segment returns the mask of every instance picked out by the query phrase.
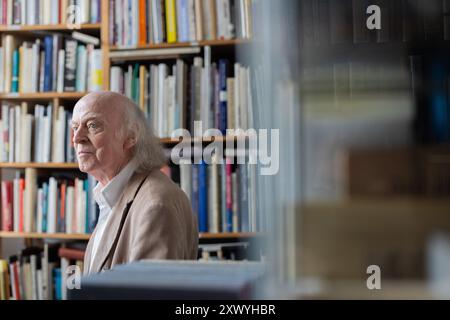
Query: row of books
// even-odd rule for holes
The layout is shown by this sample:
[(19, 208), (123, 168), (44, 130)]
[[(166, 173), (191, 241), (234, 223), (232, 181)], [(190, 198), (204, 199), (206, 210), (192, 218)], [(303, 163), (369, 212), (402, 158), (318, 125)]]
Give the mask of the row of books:
[(7, 103), (3, 103), (1, 109), (0, 132), (1, 132), (0, 145), (0, 161), (5, 162), (37, 162), (41, 163), (54, 162), (76, 162), (76, 157), (72, 141), (73, 134), (71, 127), (72, 112), (66, 111), (64, 107), (60, 106), (56, 109), (51, 103), (46, 106), (38, 104), (34, 106), (34, 114), (29, 114), (28, 111), (29, 106), (27, 102), (22, 102), (21, 105), (11, 105)]
[[(450, 0), (405, 0), (401, 1), (381, 0), (374, 1), (362, 0), (343, 0), (339, 1), (329, 0), (305, 0), (300, 2), (300, 8), (301, 16), (299, 29), (302, 33), (303, 44), (307, 46), (345, 43), (392, 42), (434, 40), (445, 40), (450, 39)], [(370, 15), (366, 12), (369, 5), (377, 5), (380, 9), (380, 22), (381, 28), (371, 30), (367, 29), (367, 21)]]
[(2, 46), (0, 50), (0, 79), (0, 91), (7, 93), (16, 93), (55, 92), (80, 92), (102, 90), (102, 49), (95, 49), (93, 44), (83, 44), (70, 37), (65, 37), (59, 33), (53, 35), (45, 36), (43, 40), (37, 38), (35, 42), (25, 41), (19, 46), (17, 42), (17, 38), (12, 35), (5, 35), (2, 40)]
[(195, 41), (206, 40), (222, 40), (236, 38), (248, 38), (252, 37), (251, 0), (110, 0), (110, 43), (119, 46), (135, 46), (139, 45)]
[(0, 0), (0, 24), (5, 25), (38, 25), (67, 24), (100, 23), (101, 15), (101, 0)]
[(98, 212), (92, 193), (95, 182), (93, 178), (83, 179), (64, 176), (45, 178), (37, 178), (36, 169), (27, 168), (23, 177), (18, 170), (13, 180), (3, 180), (1, 184), (2, 198), (2, 231), (50, 233), (91, 233), (95, 226)]
[(193, 135), (195, 131), (194, 121), (201, 121), (203, 130), (211, 128), (217, 128), (225, 135), (227, 129), (247, 129), (253, 127), (253, 111), (250, 68), (237, 63), (233, 65), (223, 58), (216, 63), (200, 57), (195, 57), (192, 66), (187, 66), (183, 60), (177, 60), (175, 64), (171, 66), (164, 63), (148, 65), (137, 64), (122, 68), (118, 66), (111, 67), (111, 90), (125, 94), (140, 106), (159, 137), (170, 137), (174, 130), (180, 128), (188, 129)]
[[(198, 217), (199, 232), (208, 232), (212, 233), (227, 232), (257, 232), (261, 224), (257, 221), (256, 210), (256, 201), (255, 197), (256, 191), (256, 170), (255, 165), (247, 164), (233, 164), (229, 158), (219, 160), (218, 156), (213, 158), (212, 164), (209, 165), (202, 161), (198, 164), (180, 164), (179, 178), (181, 187), (187, 195), (191, 202), (194, 212)], [(173, 176), (172, 172), (174, 169), (170, 170), (169, 175)]]
[(82, 272), (83, 268), (83, 260), (84, 250), (77, 248), (65, 248), (45, 243), (43, 248), (33, 247), (28, 247), (22, 250), (16, 255), (12, 255), (6, 260), (0, 260), (0, 300), (64, 300), (68, 289), (66, 283), (68, 267), (74, 266), (74, 272)]

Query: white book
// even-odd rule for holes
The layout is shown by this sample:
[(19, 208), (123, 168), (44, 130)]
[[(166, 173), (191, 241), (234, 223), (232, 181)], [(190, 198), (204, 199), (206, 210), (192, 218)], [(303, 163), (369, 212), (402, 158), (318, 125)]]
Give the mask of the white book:
[(76, 91), (80, 92), (84, 92), (86, 91), (87, 77), (87, 51), (85, 46), (81, 45), (79, 45), (77, 51), (78, 49), (77, 60), (78, 60), (77, 64), (76, 73), (77, 71), (76, 80)]
[(21, 25), (25, 25), (26, 23), (26, 9), (25, 0), (20, 0), (20, 8), (21, 12), (20, 19), (21, 17), (20, 22)]
[(16, 108), (13, 107), (9, 108), (9, 162), (15, 162), (15, 135), (16, 137), (15, 128), (15, 109)]
[(37, 300), (38, 295), (37, 290), (37, 267), (36, 262), (37, 256), (35, 255), (31, 255), (30, 257), (30, 261), (31, 281), (31, 299), (33, 300)]
[(96, 37), (82, 33), (77, 31), (73, 31), (72, 34), (72, 38), (81, 42), (88, 44), (99, 45), (100, 43), (100, 41), (98, 37)]
[(21, 127), (21, 121), (22, 115), (21, 108), (18, 104), (14, 107), (14, 111), (15, 119), (14, 117), (15, 127), (15, 138), (14, 159), (18, 162), (22, 161), (21, 160), (20, 154), (21, 140), (21, 135), (22, 131), (20, 125)]
[(125, 0), (121, 3), (123, 3), (123, 33), (124, 37), (123, 41), (124, 41), (123, 45), (128, 47), (131, 43), (131, 39), (130, 34), (132, 32), (130, 29), (130, 19), (129, 4), (131, 4), (131, 0)]
[(111, 59), (120, 61), (126, 58), (130, 59), (131, 58), (142, 58), (146, 59), (152, 57), (162, 57), (160, 56), (195, 54), (200, 53), (201, 50), (200, 47), (194, 46), (189, 47), (183, 47), (165, 48), (149, 49), (127, 50), (114, 51), (109, 53), (109, 56)]
[(165, 81), (168, 72), (167, 69), (167, 65), (162, 63), (158, 65), (158, 89), (157, 96), (158, 100), (157, 107), (157, 111), (155, 116), (156, 120), (156, 127), (157, 133), (159, 137), (163, 137), (164, 134), (163, 129), (163, 125), (165, 117), (164, 109), (166, 96), (164, 95)]
[(204, 65), (203, 80), (202, 82), (204, 90), (202, 93), (202, 102), (201, 117), (204, 129), (212, 128), (212, 124), (210, 122), (211, 114), (210, 110), (211, 100), (211, 48), (208, 46), (204, 46)]
[(7, 0), (7, 25), (12, 25), (13, 23), (13, 0)]
[(66, 117), (66, 112), (62, 106), (61, 105), (58, 109), (58, 117), (56, 121), (56, 153), (55, 151), (56, 158), (53, 160), (56, 162), (65, 162), (65, 152), (64, 154), (65, 148), (64, 149), (65, 143), (65, 139)]
[(102, 53), (101, 49), (94, 49), (92, 52), (91, 69), (90, 90), (91, 91), (98, 91), (102, 90), (103, 78), (103, 68)]
[(38, 289), (37, 298), (39, 300), (43, 300), (44, 295), (43, 294), (43, 276), (42, 269), (38, 269), (36, 273), (37, 277), (37, 291)]
[(121, 2), (116, 0), (115, 5), (115, 25), (117, 34), (116, 43), (117, 46), (122, 46), (124, 45), (123, 36), (123, 22), (124, 24), (123, 17), (123, 7)]
[(161, 18), (159, 14), (161, 9), (160, 7), (161, 3), (160, 1), (156, 0), (151, 0), (152, 16), (151, 18), (153, 31), (153, 35), (154, 43), (157, 44), (162, 43), (162, 31)]
[(36, 216), (37, 220), (36, 228), (36, 232), (40, 233), (42, 232), (43, 212), (43, 200), (44, 195), (43, 190), (42, 188), (39, 188), (37, 194)]
[(138, 10), (139, 6), (139, 0), (132, 0), (132, 14), (131, 25), (132, 23), (131, 30), (131, 36), (132, 34), (131, 45), (133, 46), (137, 46), (139, 41), (138, 42), (139, 30), (139, 14)]
[(34, 1), (25, 1), (25, 2), (27, 6), (27, 17), (26, 21), (28, 25), (34, 25), (36, 24), (35, 17), (35, 10), (36, 10), (35, 6), (36, 2)]
[(78, 179), (77, 188), (77, 200), (76, 198), (77, 204), (77, 217), (78, 227), (77, 229), (78, 233), (85, 233), (86, 231), (86, 193), (83, 189), (83, 180)]
[(0, 92), (4, 92), (4, 56), (4, 52), (5, 52), (3, 47), (0, 47)]
[(43, 92), (44, 90), (44, 84), (45, 66), (45, 51), (42, 51), (41, 56), (40, 54), (39, 69), (39, 87), (38, 92)]
[(180, 162), (180, 186), (187, 196), (189, 200), (191, 200), (192, 184), (192, 165), (187, 163), (184, 163)]
[(49, 289), (49, 281), (53, 278), (49, 278), (49, 274), (48, 255), (48, 244), (44, 242), (44, 247), (43, 254), (41, 259), (42, 273), (42, 296), (43, 300), (48, 300), (49, 298), (48, 287)]
[(38, 38), (32, 46), (32, 60), (31, 79), (31, 83), (30, 92), (37, 92), (39, 87), (39, 82), (40, 60), (40, 41)]
[(235, 74), (234, 81), (235, 84), (234, 89), (234, 109), (235, 119), (234, 121), (235, 129), (237, 129), (241, 128), (240, 116), (241, 110), (240, 98), (241, 94), (241, 82), (240, 71), (240, 67), (239, 63), (235, 63), (234, 66), (234, 76)]
[(173, 76), (168, 76), (166, 79), (166, 87), (167, 93), (166, 97), (167, 97), (166, 103), (167, 107), (165, 115), (166, 114), (167, 115), (165, 123), (164, 132), (164, 136), (166, 137), (170, 137), (171, 133), (174, 129), (175, 125), (174, 120), (174, 116), (176, 112), (175, 109), (175, 77)]
[(51, 0), (51, 24), (58, 24), (59, 22), (59, 0)]
[(110, 83), (110, 90), (114, 92), (122, 93), (121, 83), (122, 81), (123, 75), (123, 71), (121, 67), (116, 66), (112, 66), (110, 69), (110, 78), (111, 76)]
[(44, 118), (44, 135), (43, 140), (44, 138), (43, 149), (43, 162), (51, 162), (52, 160), (51, 153), (52, 155), (52, 106), (48, 104), (46, 114)]
[(79, 0), (78, 5), (79, 3), (80, 13), (80, 18), (79, 23), (83, 24), (84, 23), (89, 23), (90, 19), (90, 7), (89, 0)]
[(40, 4), (43, 8), (42, 12), (43, 14), (42, 18), (43, 18), (42, 24), (47, 25), (47, 24), (51, 24), (51, 0), (42, 0)]
[(195, 12), (195, 3), (194, 5), (195, 0), (188, 0), (188, 8), (187, 12), (188, 16), (189, 34), (189, 41), (196, 41), (196, 31)]
[(57, 181), (54, 177), (50, 177), (49, 180), (49, 189), (48, 202), (47, 223), (47, 233), (54, 233), (56, 232), (57, 206)]
[(60, 282), (61, 288), (61, 299), (63, 300), (67, 300), (67, 288), (66, 284), (67, 280), (67, 276), (66, 272), (68, 267), (69, 267), (69, 260), (65, 258), (61, 258), (60, 260), (61, 272), (61, 284)]
[(13, 35), (7, 34), (6, 34), (3, 41), (4, 55), (4, 75), (3, 73), (4, 79), (4, 92), (7, 93), (11, 92), (12, 72), (12, 65), (13, 55), (15, 48), (15, 41)]
[(181, 128), (183, 127), (183, 119), (185, 119), (185, 114), (186, 108), (185, 104), (186, 94), (185, 86), (186, 86), (185, 82), (186, 68), (185, 63), (181, 59), (177, 59), (176, 66), (176, 76), (175, 80), (176, 82), (176, 99), (175, 112), (174, 129)]
[(34, 227), (35, 221), (34, 215), (36, 208), (36, 194), (37, 174), (36, 169), (32, 168), (25, 168), (25, 179), (24, 202), (24, 232), (32, 232), (36, 229)]
[(25, 114), (22, 118), (23, 122), (22, 121), (23, 126), (22, 133), (22, 147), (21, 162), (31, 162), (32, 137), (32, 131), (34, 118), (33, 116), (29, 114)]
[(241, 90), (239, 91), (240, 97), (240, 122), (242, 129), (247, 130), (248, 126), (247, 120), (248, 110), (247, 89), (248, 88), (247, 75), (246, 68), (244, 67), (240, 67), (240, 87)]
[(73, 186), (68, 186), (67, 190), (67, 194), (66, 209), (67, 209), (66, 214), (66, 232), (69, 233), (75, 233), (73, 222), (74, 218), (74, 207), (75, 205), (74, 200), (74, 195), (75, 195)]
[(58, 64), (57, 83), (57, 92), (63, 92), (64, 90), (64, 79), (65, 51), (64, 49), (60, 49), (58, 53)]

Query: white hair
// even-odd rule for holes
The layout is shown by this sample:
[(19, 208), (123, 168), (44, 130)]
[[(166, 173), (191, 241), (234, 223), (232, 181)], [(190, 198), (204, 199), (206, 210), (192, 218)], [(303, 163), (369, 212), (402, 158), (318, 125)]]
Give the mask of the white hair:
[(145, 116), (141, 109), (131, 100), (124, 96), (128, 101), (128, 102), (124, 109), (124, 122), (123, 129), (127, 130), (123, 134), (130, 135), (134, 135), (136, 142), (133, 151), (133, 158), (137, 165), (137, 172), (148, 172), (154, 169), (160, 169), (166, 162), (166, 158), (162, 147), (158, 138), (156, 137)]

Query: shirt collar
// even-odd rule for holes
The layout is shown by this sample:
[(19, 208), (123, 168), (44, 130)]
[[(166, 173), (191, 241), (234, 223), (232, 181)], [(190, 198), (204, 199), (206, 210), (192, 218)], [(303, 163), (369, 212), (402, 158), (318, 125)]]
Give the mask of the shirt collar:
[(119, 199), (126, 185), (133, 174), (137, 168), (136, 160), (132, 159), (113, 179), (109, 181), (107, 185), (102, 188), (101, 184), (98, 182), (94, 189), (94, 198), (100, 208), (106, 207), (111, 211)]

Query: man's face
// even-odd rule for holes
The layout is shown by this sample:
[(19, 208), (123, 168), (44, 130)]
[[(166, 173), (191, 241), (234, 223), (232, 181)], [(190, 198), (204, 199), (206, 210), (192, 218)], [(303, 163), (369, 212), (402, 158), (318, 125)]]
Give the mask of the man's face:
[(76, 105), (74, 109), (72, 121), (72, 128), (74, 132), (73, 141), (79, 164), (80, 171), (89, 173), (101, 181), (105, 178), (111, 179), (120, 169), (129, 154), (129, 150), (125, 145), (125, 137), (121, 134), (122, 124), (123, 110), (112, 105), (97, 104), (95, 96), (81, 99)]

